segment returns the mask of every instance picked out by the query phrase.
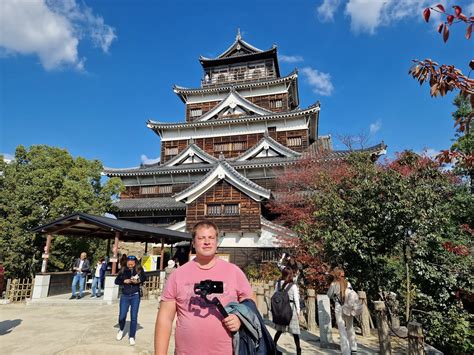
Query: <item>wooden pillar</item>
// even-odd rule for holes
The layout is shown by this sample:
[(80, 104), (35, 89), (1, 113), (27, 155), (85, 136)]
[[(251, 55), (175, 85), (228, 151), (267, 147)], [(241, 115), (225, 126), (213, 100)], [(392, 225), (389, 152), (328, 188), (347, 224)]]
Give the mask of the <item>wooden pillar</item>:
[(147, 254), (148, 250), (148, 242), (145, 242), (145, 254)]
[(47, 271), (47, 264), (48, 262), (51, 245), (52, 238), (52, 234), (47, 234), (46, 243), (45, 248), (44, 246), (43, 260), (42, 264), (41, 273), (46, 273)]
[(160, 260), (160, 270), (163, 270), (164, 268), (164, 240), (165, 239), (161, 238), (161, 243)]
[(410, 322), (408, 325), (408, 355), (424, 355), (424, 337), (422, 328), (420, 323), (414, 322)]
[(109, 259), (110, 259), (110, 240), (108, 237), (107, 241), (107, 245), (106, 254)]
[(379, 349), (381, 355), (389, 355), (392, 353), (391, 346), (388, 323), (385, 304), (383, 301), (375, 301), (374, 303), (376, 318), (377, 327), (379, 342)]
[(366, 337), (370, 336), (370, 313), (368, 307), (367, 297), (365, 291), (358, 291), (358, 295), (360, 300), (362, 304), (361, 325), (362, 336)]
[(308, 318), (307, 323), (308, 327), (308, 331), (312, 332), (316, 332), (317, 328), (316, 317), (316, 293), (314, 289), (308, 289), (307, 292), (307, 306)]
[(268, 298), (266, 299), (268, 311), (268, 318), (269, 320), (273, 320), (271, 310), (271, 298), (274, 292), (274, 281), (269, 281), (268, 284), (269, 290), (268, 294)]
[(264, 318), (268, 318), (269, 309), (270, 307), (268, 301), (270, 298), (269, 293), (270, 288), (267, 282), (264, 285), (264, 294), (263, 311), (262, 315)]
[(256, 303), (258, 311), (263, 315), (264, 313), (265, 300), (264, 299), (264, 287), (262, 286), (258, 286), (257, 289), (257, 295), (256, 299), (257, 301)]
[(119, 241), (120, 232), (116, 230), (115, 234), (113, 250), (112, 269), (112, 275), (116, 274), (117, 272), (118, 257)]

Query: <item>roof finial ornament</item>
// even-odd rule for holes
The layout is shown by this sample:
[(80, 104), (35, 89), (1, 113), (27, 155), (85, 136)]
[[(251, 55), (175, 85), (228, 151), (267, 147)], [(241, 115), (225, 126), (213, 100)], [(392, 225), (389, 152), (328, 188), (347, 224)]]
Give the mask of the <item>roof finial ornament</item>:
[(191, 137), (189, 140), (189, 145), (194, 144), (194, 138)]
[(223, 161), (224, 159), (225, 161), (225, 157), (223, 153), (223, 152), (220, 152), (219, 156), (219, 160)]
[(236, 40), (240, 40), (242, 39), (241, 34), (240, 28), (238, 28), (237, 31)]

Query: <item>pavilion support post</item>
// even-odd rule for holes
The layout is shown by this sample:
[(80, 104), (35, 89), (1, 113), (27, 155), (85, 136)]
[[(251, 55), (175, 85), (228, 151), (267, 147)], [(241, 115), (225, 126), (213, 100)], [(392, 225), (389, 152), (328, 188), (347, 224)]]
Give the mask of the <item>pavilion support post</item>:
[(119, 244), (119, 240), (120, 232), (116, 230), (115, 235), (113, 250), (113, 254), (112, 273), (113, 275), (117, 273), (118, 254)]
[(161, 239), (161, 243), (160, 260), (160, 270), (163, 270), (164, 266), (164, 241), (162, 237)]
[(148, 250), (148, 242), (145, 242), (145, 254), (147, 254)]
[(49, 256), (51, 245), (52, 238), (52, 234), (47, 234), (46, 243), (45, 247), (44, 248), (43, 259), (42, 264), (41, 273), (46, 273), (47, 271), (47, 267)]
[(107, 245), (106, 254), (109, 259), (110, 257), (110, 239), (107, 239)]

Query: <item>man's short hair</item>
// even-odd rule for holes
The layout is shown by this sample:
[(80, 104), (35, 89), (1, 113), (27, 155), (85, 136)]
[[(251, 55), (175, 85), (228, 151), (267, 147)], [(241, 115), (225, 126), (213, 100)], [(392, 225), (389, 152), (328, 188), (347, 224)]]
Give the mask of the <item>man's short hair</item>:
[(217, 237), (219, 233), (219, 229), (215, 223), (211, 221), (207, 220), (205, 220), (200, 222), (199, 222), (194, 225), (192, 231), (192, 239), (194, 240), (197, 230), (201, 228), (213, 228), (216, 232), (216, 237)]

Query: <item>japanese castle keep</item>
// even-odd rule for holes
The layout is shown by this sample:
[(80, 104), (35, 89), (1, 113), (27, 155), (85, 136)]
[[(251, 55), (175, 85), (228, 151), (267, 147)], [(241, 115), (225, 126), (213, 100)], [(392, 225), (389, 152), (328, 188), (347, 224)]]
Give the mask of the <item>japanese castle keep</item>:
[[(273, 256), (273, 252), (278, 246), (278, 236), (291, 235), (291, 231), (267, 219), (269, 215), (265, 208), (266, 201), (275, 197), (272, 193), (276, 186), (276, 177), (288, 166), (295, 163), (304, 153), (312, 154), (323, 148), (336, 158), (344, 156), (348, 152), (332, 150), (331, 136), (318, 137), (318, 126), (320, 107), (318, 102), (305, 108), (299, 108), (298, 74), (296, 70), (285, 76), (280, 74), (276, 45), (267, 50), (261, 50), (244, 41), (239, 32), (231, 46), (216, 58), (199, 57), (204, 72), (199, 89), (174, 86), (174, 91), (185, 105), (185, 119), (174, 123), (149, 120), (147, 126), (159, 136), (161, 141), (161, 161), (155, 164), (125, 169), (106, 169), (105, 174), (110, 177), (116, 176), (121, 178), (126, 188), (116, 205), (118, 218), (152, 225), (165, 226), (174, 230), (189, 231), (196, 222), (205, 219), (213, 220), (221, 230), (218, 253), (230, 254), (230, 261), (242, 266), (252, 262), (258, 263)], [(385, 147), (381, 144), (368, 149), (377, 156)]]

